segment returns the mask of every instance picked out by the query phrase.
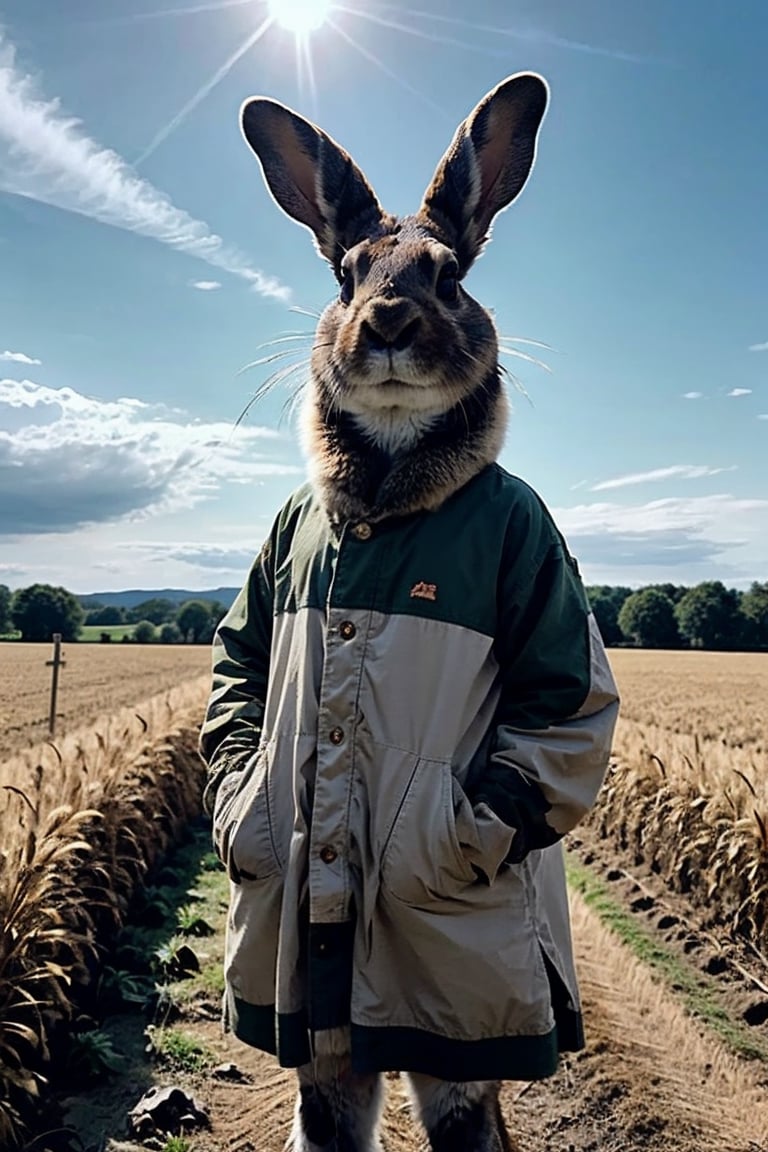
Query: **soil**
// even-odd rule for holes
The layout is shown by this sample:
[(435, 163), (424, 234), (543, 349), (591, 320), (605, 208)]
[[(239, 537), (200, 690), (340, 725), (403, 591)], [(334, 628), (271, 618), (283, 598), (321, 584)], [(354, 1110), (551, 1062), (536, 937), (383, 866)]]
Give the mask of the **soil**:
[[(544, 1083), (507, 1083), (502, 1090), (503, 1109), (518, 1152), (768, 1152), (768, 1062), (738, 1060), (699, 1022), (687, 1015), (675, 994), (635, 958), (576, 893), (572, 899), (575, 946), (583, 996), (588, 1045), (585, 1051), (565, 1059), (557, 1075)], [(143, 1056), (143, 1021), (125, 1016), (111, 1021), (117, 1048), (134, 1053), (130, 1072), (107, 1087), (66, 1100), (67, 1119), (88, 1148), (105, 1152), (136, 1152), (139, 1146), (126, 1139), (126, 1115), (152, 1081), (184, 1085), (206, 1106), (211, 1127), (189, 1134), (191, 1152), (282, 1152), (290, 1127), (294, 1096), (293, 1073), (281, 1070), (274, 1060), (221, 1033), (214, 999), (204, 997), (188, 1007), (180, 1026), (211, 1050), (219, 1062), (235, 1064), (241, 1080), (219, 1079), (215, 1073), (191, 1074), (154, 1073)], [(715, 976), (736, 1018), (747, 1019), (749, 1006), (768, 1001), (759, 973), (762, 960), (701, 924), (678, 896), (664, 892), (656, 877), (634, 876), (617, 861), (615, 850), (590, 842), (588, 830), (570, 849), (600, 874), (612, 874), (612, 892), (660, 937)], [(427, 1152), (423, 1134), (411, 1120), (403, 1080), (390, 1074), (382, 1131), (384, 1152)], [(754, 1011), (754, 1032), (768, 1040), (768, 1024)]]

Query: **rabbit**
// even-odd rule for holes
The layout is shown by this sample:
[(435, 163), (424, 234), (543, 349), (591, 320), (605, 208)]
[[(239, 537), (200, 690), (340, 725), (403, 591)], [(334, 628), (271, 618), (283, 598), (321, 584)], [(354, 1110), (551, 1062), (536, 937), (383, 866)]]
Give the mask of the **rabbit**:
[(279, 208), (310, 231), (339, 288), (318, 321), (302, 418), (310, 480), (283, 509), (214, 645), (214, 683), (200, 744), (210, 772), (205, 804), (213, 816), (214, 842), (233, 879), (224, 1012), (237, 1035), (297, 1069), (299, 1091), (289, 1146), (295, 1152), (379, 1152), (383, 1070), (401, 1071), (433, 1152), (512, 1152), (499, 1101), (500, 1081), (550, 1076), (562, 1051), (583, 1046), (560, 841), (593, 804), (605, 773), (619, 699), (574, 561), (537, 494), (497, 465), (508, 418), (494, 320), (464, 287), (467, 274), (488, 240), (493, 219), (521, 193), (531, 171), (550, 93), (541, 76), (521, 72), (490, 91), (458, 128), (414, 216), (388, 215), (351, 157), (322, 130), (275, 100), (252, 97), (241, 108), (241, 128)]

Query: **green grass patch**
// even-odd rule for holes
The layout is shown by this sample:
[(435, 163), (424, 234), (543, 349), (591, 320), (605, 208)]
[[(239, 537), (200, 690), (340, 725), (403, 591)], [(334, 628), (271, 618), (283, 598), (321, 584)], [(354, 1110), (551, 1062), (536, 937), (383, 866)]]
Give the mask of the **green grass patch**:
[(184, 1136), (172, 1135), (167, 1138), (165, 1143), (162, 1147), (161, 1152), (190, 1152), (192, 1146), (188, 1138)]
[(591, 870), (569, 855), (566, 859), (566, 868), (569, 885), (582, 896), (588, 906), (594, 910), (605, 925), (614, 932), (638, 959), (657, 973), (682, 1002), (688, 1014), (705, 1024), (732, 1052), (743, 1058), (768, 1061), (768, 1042), (754, 1035), (754, 1031), (740, 1021), (733, 1018), (722, 1004), (717, 982), (689, 965), (673, 950), (657, 939), (638, 921), (636, 916), (615, 899), (606, 885)]
[(153, 1056), (161, 1063), (177, 1071), (192, 1073), (202, 1072), (214, 1065), (216, 1061), (215, 1055), (192, 1035), (180, 1028), (156, 1026), (151, 1025), (147, 1028), (148, 1046)]
[(111, 642), (121, 642), (125, 636), (132, 637), (135, 624), (119, 624), (117, 625), (83, 625), (79, 633), (78, 641), (84, 643), (100, 642), (102, 633), (107, 634), (111, 637)]

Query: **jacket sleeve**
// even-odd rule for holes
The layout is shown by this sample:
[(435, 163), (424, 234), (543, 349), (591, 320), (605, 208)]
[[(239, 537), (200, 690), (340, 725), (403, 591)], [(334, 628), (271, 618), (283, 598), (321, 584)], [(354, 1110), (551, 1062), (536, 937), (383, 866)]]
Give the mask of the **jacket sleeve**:
[(266, 702), (272, 633), (274, 577), (273, 547), (271, 537), (265, 544), (253, 565), (244, 586), (218, 628), (213, 643), (213, 683), (200, 738), (200, 752), (208, 767), (208, 778), (203, 797), (204, 810), (212, 814), (217, 791), (224, 777), (243, 768), (259, 745)]
[(594, 804), (608, 766), (613, 733), (618, 714), (618, 694), (597, 625), (591, 613), (575, 562), (543, 505), (530, 520), (524, 541), (509, 541), (499, 583), (499, 627), (495, 648), (500, 667), (501, 692), (488, 759), (473, 790), (473, 802), (484, 802), (515, 831), (508, 862), (520, 862), (531, 850), (550, 846), (574, 827)]

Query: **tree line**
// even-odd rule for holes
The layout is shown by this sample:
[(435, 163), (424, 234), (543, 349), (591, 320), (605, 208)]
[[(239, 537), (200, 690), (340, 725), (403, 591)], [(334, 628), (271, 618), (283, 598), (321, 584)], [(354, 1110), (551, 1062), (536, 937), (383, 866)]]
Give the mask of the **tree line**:
[[(727, 651), (768, 651), (768, 583), (754, 582), (746, 592), (727, 588), (719, 581), (707, 581), (694, 586), (655, 584), (636, 590), (621, 586), (587, 586), (591, 607), (606, 645), (669, 649), (686, 648)], [(180, 605), (165, 598), (151, 598), (129, 609), (117, 606), (83, 608), (76, 596), (64, 588), (38, 584), (13, 592), (0, 584), (0, 635), (16, 629), (26, 641), (48, 641), (56, 631), (67, 641), (76, 641), (83, 626), (131, 626), (131, 639), (140, 643), (209, 643), (227, 607), (213, 600), (192, 599)]]
[(606, 645), (664, 649), (688, 648), (721, 651), (768, 651), (768, 583), (753, 582), (747, 592), (726, 588), (721, 581), (706, 581), (691, 587), (666, 583), (650, 585), (637, 590), (618, 586), (591, 586), (587, 591), (592, 609)]
[(64, 588), (45, 584), (36, 584), (13, 592), (0, 584), (0, 635), (15, 632), (20, 633), (19, 639), (28, 642), (49, 641), (54, 633), (60, 633), (64, 641), (71, 642), (79, 639), (83, 626), (105, 628), (100, 639), (112, 641), (112, 633), (105, 630), (123, 624), (127, 629), (124, 639), (139, 643), (210, 643), (216, 628), (227, 611), (226, 607), (217, 601), (192, 599), (180, 604), (164, 598), (151, 598), (129, 609), (113, 605), (93, 606), (86, 610), (75, 595)]

